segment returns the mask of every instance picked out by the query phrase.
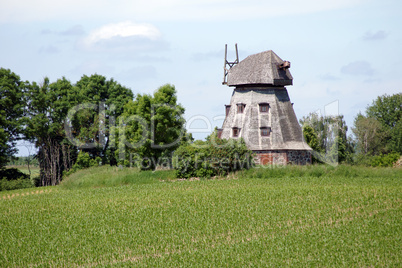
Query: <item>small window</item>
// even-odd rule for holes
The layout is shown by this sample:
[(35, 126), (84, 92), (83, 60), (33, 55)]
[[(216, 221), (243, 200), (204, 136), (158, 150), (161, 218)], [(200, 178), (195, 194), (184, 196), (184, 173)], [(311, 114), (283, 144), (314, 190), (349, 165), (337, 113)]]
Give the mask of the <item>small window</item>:
[(268, 136), (270, 135), (271, 129), (270, 127), (261, 127), (261, 136), (269, 137)]
[(229, 114), (231, 105), (225, 105), (225, 113), (227, 117), (228, 115)]
[(267, 103), (261, 103), (259, 104), (260, 110), (260, 112), (263, 113), (267, 113), (269, 109), (269, 104)]
[(237, 112), (239, 113), (243, 113), (246, 105), (242, 103), (238, 103), (240, 104), (237, 104)]
[(239, 136), (240, 130), (239, 128), (233, 128), (232, 131), (233, 137), (238, 137)]

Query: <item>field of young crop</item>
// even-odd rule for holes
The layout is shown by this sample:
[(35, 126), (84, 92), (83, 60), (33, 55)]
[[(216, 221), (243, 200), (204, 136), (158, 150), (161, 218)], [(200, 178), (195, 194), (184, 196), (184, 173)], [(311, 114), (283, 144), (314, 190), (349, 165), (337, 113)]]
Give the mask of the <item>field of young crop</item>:
[(400, 266), (402, 262), (402, 169), (383, 168), (379, 169), (341, 166), (337, 168), (315, 166), (248, 170), (223, 179), (195, 180), (173, 180), (173, 171), (140, 172), (128, 169), (120, 170), (108, 167), (93, 168), (75, 173), (59, 186), (0, 192), (0, 267), (114, 267), (131, 266), (191, 267), (218, 266), (233, 267), (256, 266), (351, 266), (355, 267)]

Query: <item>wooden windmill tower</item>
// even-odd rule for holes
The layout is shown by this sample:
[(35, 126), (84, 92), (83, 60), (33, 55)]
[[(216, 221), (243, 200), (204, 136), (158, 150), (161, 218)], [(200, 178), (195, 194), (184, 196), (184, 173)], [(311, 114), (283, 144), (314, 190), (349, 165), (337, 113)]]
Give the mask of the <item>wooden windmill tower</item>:
[(236, 44), (236, 62), (227, 62), (227, 48), (225, 54), (224, 79), (223, 83), (231, 87), (235, 87), (231, 99), (230, 105), (226, 105), (226, 116), (222, 128), (218, 130), (218, 137), (223, 138), (243, 138), (249, 149), (256, 153), (256, 162), (260, 164), (311, 164), (311, 154), (312, 150), (303, 139), (303, 135), (285, 86), (292, 85), (292, 77), (289, 70), (290, 62), (284, 61), (271, 50), (251, 55), (239, 62)]

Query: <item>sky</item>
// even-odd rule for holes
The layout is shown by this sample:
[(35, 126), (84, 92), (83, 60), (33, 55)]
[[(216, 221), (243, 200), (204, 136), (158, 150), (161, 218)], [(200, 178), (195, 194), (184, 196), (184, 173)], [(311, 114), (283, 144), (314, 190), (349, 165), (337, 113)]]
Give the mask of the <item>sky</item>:
[[(192, 0), (113, 0), (62, 0), (58, 1), (42, 0), (0, 0), (0, 67), (9, 69), (17, 74), (24, 80), (40, 82), (47, 76), (52, 82), (64, 76), (75, 84), (83, 75), (100, 74), (113, 79), (132, 90), (134, 94), (151, 94), (159, 87), (167, 83), (175, 85), (179, 102), (186, 110), (187, 129), (198, 139), (204, 139), (216, 126), (221, 128), (225, 104), (229, 104), (233, 89), (223, 85), (224, 45), (228, 44), (228, 60), (235, 60), (234, 45), (238, 44), (240, 60), (252, 54), (272, 49), (280, 58), (290, 61), (294, 85), (287, 88), (298, 119), (314, 112), (325, 114), (343, 114), (350, 131), (356, 114), (365, 110), (378, 95), (402, 93), (402, 15), (402, 0), (320, 0), (288, 1), (254, 0)], [(20, 155), (27, 155), (26, 149), (20, 144)]]

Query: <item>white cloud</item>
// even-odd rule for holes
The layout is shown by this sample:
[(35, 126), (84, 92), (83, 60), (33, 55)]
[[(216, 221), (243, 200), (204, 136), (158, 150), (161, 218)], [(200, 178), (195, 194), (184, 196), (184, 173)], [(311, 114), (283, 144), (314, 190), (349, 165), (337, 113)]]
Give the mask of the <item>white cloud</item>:
[(161, 32), (153, 25), (145, 23), (136, 23), (128, 21), (117, 23), (104, 25), (91, 31), (88, 35), (78, 41), (78, 48), (94, 52), (128, 52), (126, 51), (135, 52), (153, 52), (169, 49), (169, 43), (163, 40)]
[(313, 13), (323, 11), (340, 9), (354, 6), (364, 1), (362, 0), (332, 0), (328, 1), (312, 0), (299, 1), (299, 0), (276, 1), (270, 0), (251, 0), (247, 1), (229, 0), (195, 0), (191, 1), (183, 0), (149, 0), (145, 1), (137, 0), (132, 1), (128, 0), (104, 1), (89, 0), (85, 1), (77, 0), (60, 0), (56, 2), (48, 0), (17, 0), (11, 1), (1, 0), (0, 19), (0, 23), (9, 22), (44, 21), (53, 20), (67, 20), (71, 19), (78, 20), (91, 18), (96, 19), (118, 20), (135, 18), (136, 20), (147, 21), (153, 20), (157, 21), (198, 20), (240, 20), (254, 18), (258, 18), (275, 17), (287, 15)]
[(157, 40), (161, 35), (157, 28), (150, 24), (141, 24), (135, 23), (128, 21), (119, 23), (106, 25), (92, 31), (84, 40), (84, 44), (89, 47), (97, 43), (115, 38), (121, 38), (136, 37), (148, 39), (153, 40)]

